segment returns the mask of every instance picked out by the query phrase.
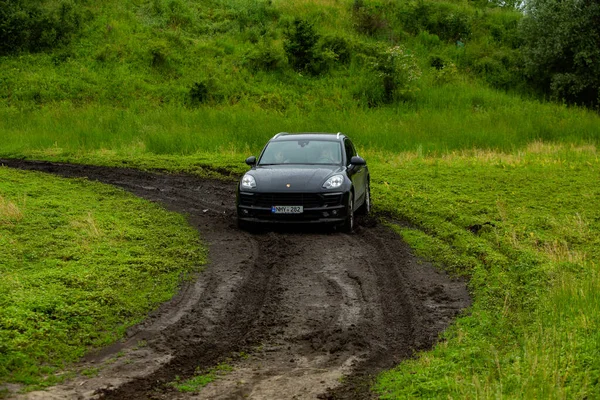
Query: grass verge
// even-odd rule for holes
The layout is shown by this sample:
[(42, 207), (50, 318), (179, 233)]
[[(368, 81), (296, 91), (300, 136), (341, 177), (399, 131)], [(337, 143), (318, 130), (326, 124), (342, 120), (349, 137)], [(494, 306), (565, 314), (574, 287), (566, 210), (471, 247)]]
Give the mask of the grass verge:
[(55, 372), (81, 357), (88, 349), (105, 345), (122, 337), (126, 328), (141, 320), (149, 311), (172, 296), (183, 276), (199, 269), (205, 261), (205, 251), (200, 245), (197, 232), (187, 225), (185, 218), (113, 187), (80, 179), (63, 179), (39, 173), (18, 171), (0, 167), (0, 315), (0, 382), (12, 382), (37, 387), (52, 385), (62, 378)]

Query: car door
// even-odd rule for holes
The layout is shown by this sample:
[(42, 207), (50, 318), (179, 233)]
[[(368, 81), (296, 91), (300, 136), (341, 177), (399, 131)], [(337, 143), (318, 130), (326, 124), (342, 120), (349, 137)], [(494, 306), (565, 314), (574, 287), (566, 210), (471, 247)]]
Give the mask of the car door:
[(350, 178), (353, 183), (355, 195), (355, 209), (357, 204), (362, 204), (365, 193), (366, 175), (366, 170), (365, 166), (350, 165), (350, 161), (352, 157), (357, 155), (356, 151), (350, 139), (346, 138), (344, 140), (344, 146), (346, 154), (346, 161), (348, 170), (348, 174)]

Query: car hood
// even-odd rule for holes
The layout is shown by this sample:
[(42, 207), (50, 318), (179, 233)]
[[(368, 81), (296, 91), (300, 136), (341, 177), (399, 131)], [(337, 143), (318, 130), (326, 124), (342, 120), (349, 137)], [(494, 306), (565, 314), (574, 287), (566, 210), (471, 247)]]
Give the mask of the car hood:
[(258, 166), (254, 169), (248, 172), (255, 178), (257, 186), (253, 191), (262, 192), (293, 192), (316, 191), (321, 190), (323, 183), (331, 174), (343, 172), (344, 168), (339, 166), (321, 165), (278, 165), (276, 166)]

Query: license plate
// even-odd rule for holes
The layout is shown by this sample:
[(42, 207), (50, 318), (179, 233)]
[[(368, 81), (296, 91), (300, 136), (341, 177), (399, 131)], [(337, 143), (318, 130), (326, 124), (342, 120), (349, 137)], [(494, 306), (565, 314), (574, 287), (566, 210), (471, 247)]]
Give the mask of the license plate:
[(298, 214), (303, 213), (303, 206), (272, 206), (272, 213), (279, 214)]

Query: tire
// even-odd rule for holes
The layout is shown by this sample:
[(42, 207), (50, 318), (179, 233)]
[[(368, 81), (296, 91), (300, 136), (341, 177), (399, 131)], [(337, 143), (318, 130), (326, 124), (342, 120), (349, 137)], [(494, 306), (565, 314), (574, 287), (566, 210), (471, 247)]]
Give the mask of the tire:
[(353, 231), (354, 225), (354, 210), (353, 212), (354, 205), (353, 192), (350, 192), (349, 195), (347, 211), (347, 215), (345, 220), (342, 225), (342, 231), (347, 233), (351, 233)]
[(363, 203), (357, 211), (360, 215), (369, 215), (371, 211), (371, 200), (370, 189), (370, 185), (367, 181), (367, 184), (365, 190), (365, 198)]

